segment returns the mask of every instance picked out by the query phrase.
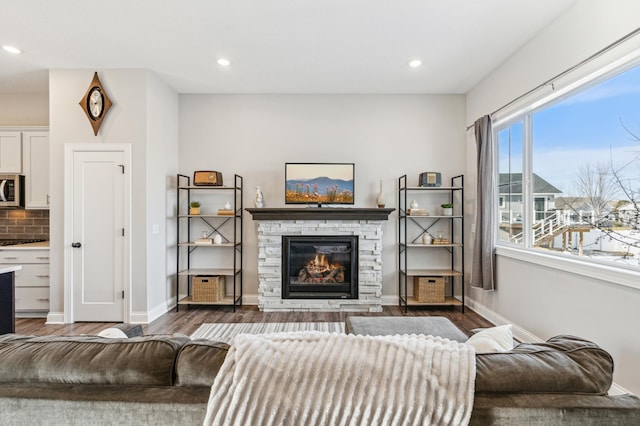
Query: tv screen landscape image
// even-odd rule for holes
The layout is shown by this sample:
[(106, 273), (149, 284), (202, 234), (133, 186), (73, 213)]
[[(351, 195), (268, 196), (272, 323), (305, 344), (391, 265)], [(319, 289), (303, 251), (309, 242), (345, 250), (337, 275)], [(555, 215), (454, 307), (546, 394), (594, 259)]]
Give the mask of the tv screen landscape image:
[(285, 163), (285, 204), (354, 204), (354, 187), (355, 167), (354, 163)]

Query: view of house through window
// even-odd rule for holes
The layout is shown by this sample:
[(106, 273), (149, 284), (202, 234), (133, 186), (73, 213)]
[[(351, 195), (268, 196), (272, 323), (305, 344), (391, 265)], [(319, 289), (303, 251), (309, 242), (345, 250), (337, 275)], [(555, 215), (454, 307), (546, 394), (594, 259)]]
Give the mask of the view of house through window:
[[(498, 172), (499, 241), (546, 250), (550, 252), (567, 253), (627, 266), (640, 267), (640, 65), (606, 80), (576, 92), (560, 101), (524, 116), (518, 121), (495, 129), (499, 159)], [(523, 164), (530, 164), (530, 177), (523, 173)]]

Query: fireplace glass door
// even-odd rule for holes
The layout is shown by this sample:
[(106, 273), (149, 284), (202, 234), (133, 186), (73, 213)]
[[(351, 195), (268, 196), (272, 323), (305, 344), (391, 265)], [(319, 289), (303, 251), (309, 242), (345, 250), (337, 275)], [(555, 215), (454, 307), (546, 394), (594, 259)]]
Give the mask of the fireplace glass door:
[(283, 263), (282, 267), (283, 277), (282, 295), (283, 299), (303, 298), (308, 299), (332, 299), (336, 298), (347, 299), (358, 299), (358, 236), (283, 236)]

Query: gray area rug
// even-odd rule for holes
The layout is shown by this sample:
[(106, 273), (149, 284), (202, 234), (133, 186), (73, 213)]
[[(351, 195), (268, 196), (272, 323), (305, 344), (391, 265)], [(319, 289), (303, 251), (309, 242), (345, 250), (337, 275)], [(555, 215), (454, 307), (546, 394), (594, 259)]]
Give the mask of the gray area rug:
[(340, 322), (289, 322), (285, 323), (203, 323), (190, 337), (194, 339), (199, 338), (224, 342), (229, 344), (233, 344), (233, 338), (239, 334), (263, 334), (280, 332), (301, 331), (321, 331), (335, 333), (344, 333), (344, 323)]

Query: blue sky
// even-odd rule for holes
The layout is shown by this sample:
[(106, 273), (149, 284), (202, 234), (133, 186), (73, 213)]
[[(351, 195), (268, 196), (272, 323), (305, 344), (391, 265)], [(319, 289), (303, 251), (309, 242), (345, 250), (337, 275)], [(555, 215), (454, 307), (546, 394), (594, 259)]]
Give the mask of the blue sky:
[[(533, 171), (567, 194), (572, 193), (578, 168), (585, 163), (608, 162), (612, 160), (615, 165), (619, 165), (640, 154), (640, 142), (633, 140), (623, 127), (621, 122), (640, 138), (640, 65), (632, 69), (570, 97), (533, 115), (534, 162)], [(640, 166), (624, 170), (629, 177), (640, 178)], [(512, 164), (512, 171), (519, 172), (522, 167), (518, 164)], [(501, 145), (501, 158), (504, 152)], [(512, 155), (516, 150), (512, 148)]]
[(622, 74), (563, 101), (534, 115), (534, 134), (535, 148), (555, 147), (559, 145), (582, 147), (607, 147), (611, 144), (616, 145), (629, 145), (629, 137), (622, 127), (620, 121), (640, 136), (640, 66)]

